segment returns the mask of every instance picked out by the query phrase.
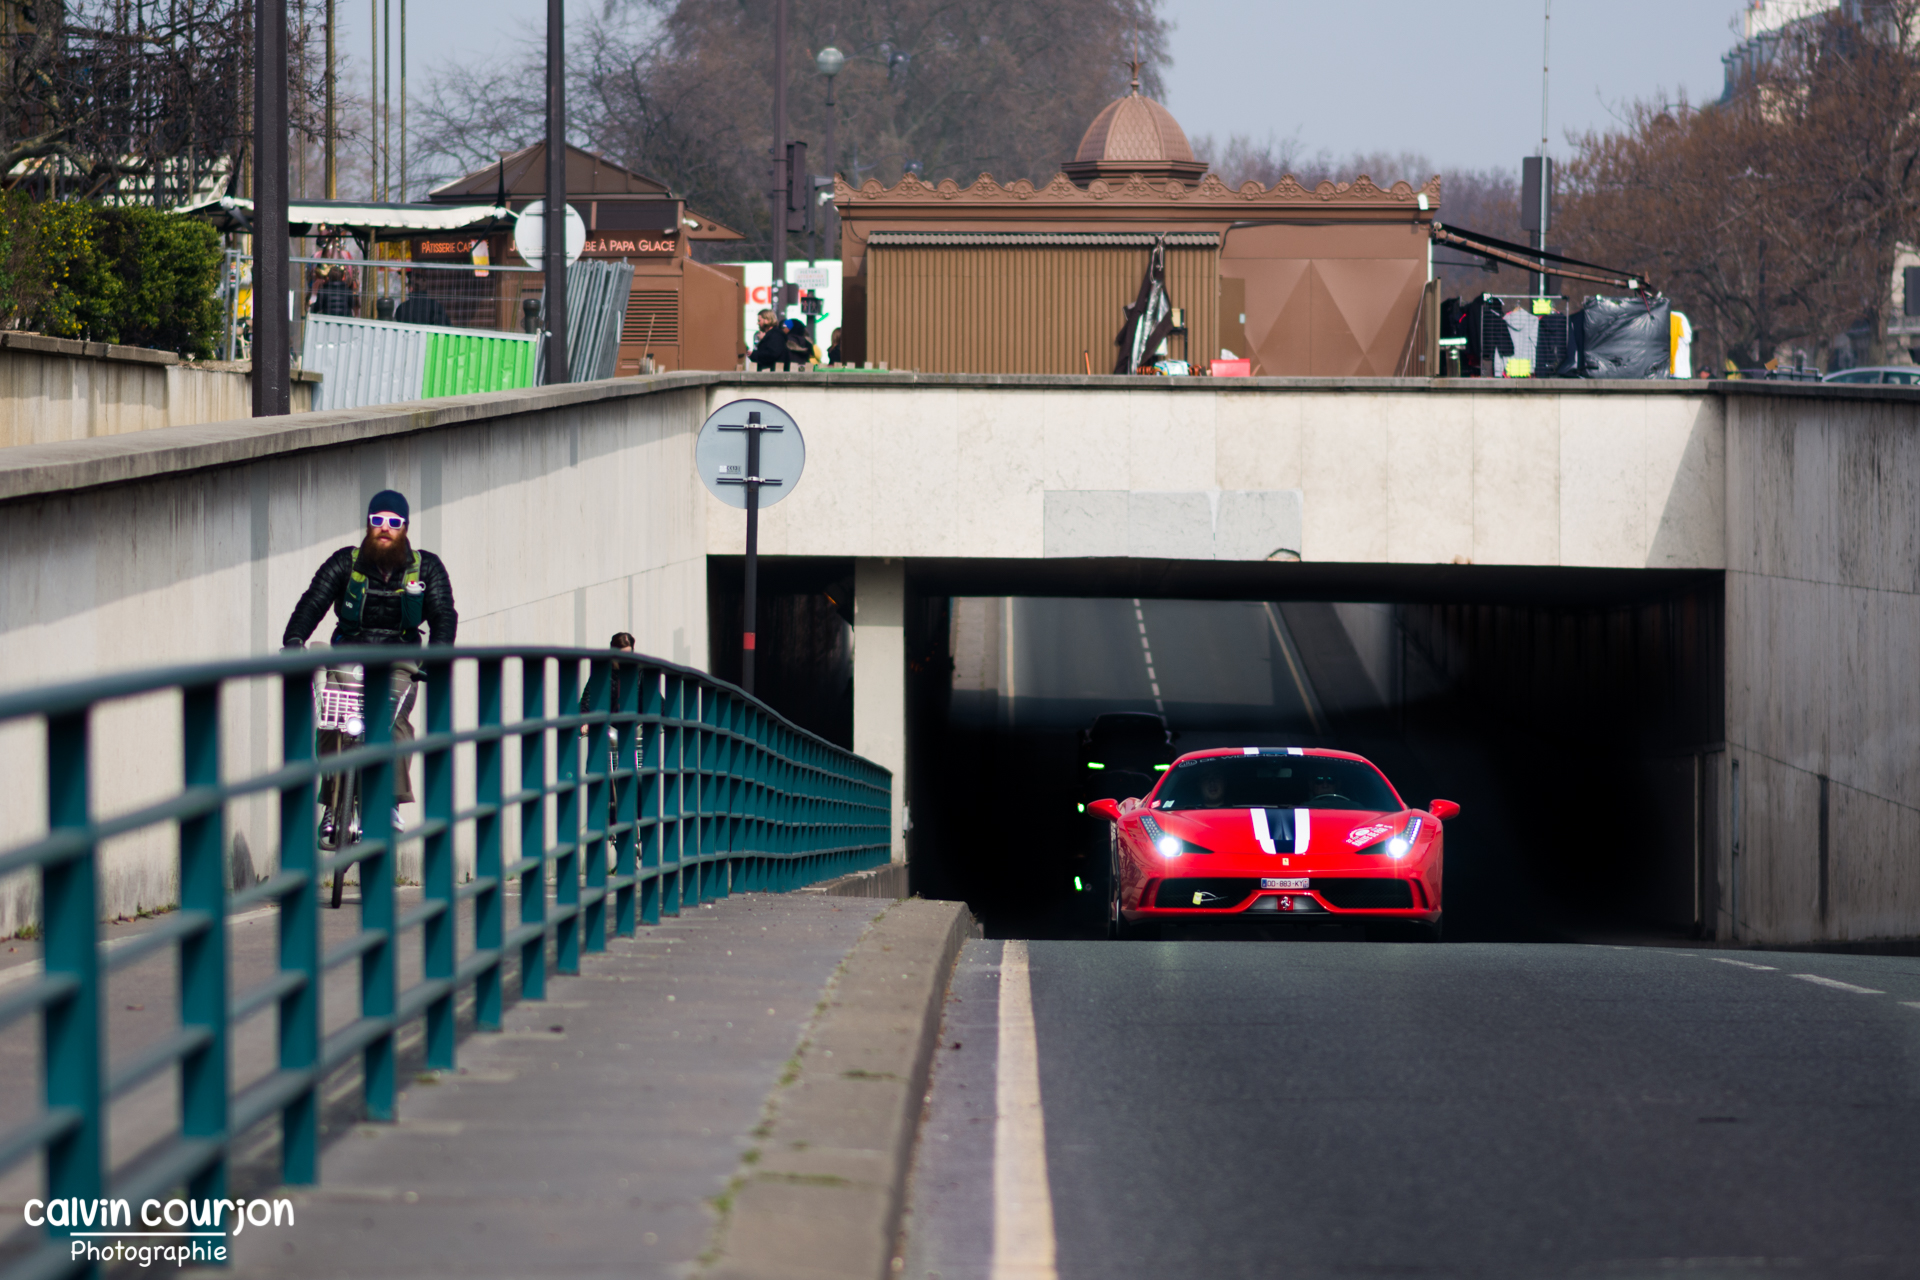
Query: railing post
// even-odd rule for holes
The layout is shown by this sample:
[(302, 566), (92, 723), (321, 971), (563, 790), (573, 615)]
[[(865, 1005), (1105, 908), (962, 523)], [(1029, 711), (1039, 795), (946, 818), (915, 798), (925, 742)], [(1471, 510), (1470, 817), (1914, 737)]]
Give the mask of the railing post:
[[(381, 935), (361, 956), (361, 1014), (368, 1019), (391, 1019), (397, 1010), (393, 812), (396, 768), (408, 765), (404, 760), (384, 760), (363, 769), (362, 812), (363, 841), (372, 849), (359, 863), (362, 931)], [(389, 1027), (369, 1042), (364, 1051), (364, 1094), (367, 1117), (378, 1123), (394, 1119), (397, 1085), (393, 1027)], [(384, 661), (364, 664), (364, 710), (367, 744), (374, 747), (391, 746), (393, 738), (392, 664)]]
[[(93, 1201), (104, 1195), (100, 988), (96, 941), (95, 846), (90, 841), (81, 853), (45, 866), (42, 873), (42, 922), (44, 937), (44, 971), (49, 978), (64, 974), (77, 980), (77, 989), (48, 1003), (43, 1014), (43, 1059), (46, 1103), (50, 1111), (75, 1113), (77, 1123), (47, 1145), (47, 1197)], [(85, 709), (48, 716), (46, 770), (48, 825), (54, 831), (85, 828), (89, 823), (89, 716)], [(48, 1227), (49, 1235), (63, 1239), (72, 1228)]]
[(614, 782), (616, 801), (615, 821), (618, 827), (615, 845), (615, 876), (625, 881), (616, 892), (615, 931), (619, 936), (632, 936), (636, 930), (636, 886), (629, 878), (636, 876), (636, 843), (637, 799), (640, 783), (636, 745), (637, 724), (631, 717), (637, 714), (641, 668), (623, 664), (613, 682), (618, 694), (615, 710), (620, 717), (613, 760), (617, 770), (634, 770), (633, 776)]
[[(190, 1180), (189, 1195), (198, 1200), (220, 1199), (226, 1195), (229, 1080), (228, 1072), (227, 891), (224, 851), (224, 805), (179, 823), (180, 908), (184, 912), (205, 912), (210, 918), (207, 927), (182, 939), (178, 957), (179, 1017), (182, 1028), (197, 1027), (206, 1030), (210, 1040), (182, 1057), (179, 1070), (182, 1136), (214, 1140), (220, 1154)], [(183, 781), (186, 792), (220, 787), (220, 686), (212, 682), (183, 689)]]
[[(475, 822), (475, 878), (493, 881), (475, 893), (474, 924), (476, 950), (499, 952), (504, 940), (503, 816), (502, 810), (504, 743), (497, 737), (479, 739), (475, 747), (475, 801), (480, 813)], [(475, 1017), (478, 1028), (497, 1031), (502, 1027), (502, 957), (496, 955), (494, 962), (481, 970), (475, 978)], [(498, 728), (503, 722), (502, 659), (480, 659), (477, 674), (477, 724), (482, 728)]]
[[(423, 753), (423, 793), (426, 828), (422, 852), (423, 898), (444, 904), (441, 914), (428, 918), (423, 925), (423, 975), (427, 981), (451, 981), (455, 974), (457, 924), (454, 881), (454, 763), (452, 747), (442, 745)], [(455, 993), (451, 990), (430, 1002), (426, 1012), (426, 1066), (432, 1070), (454, 1070), (456, 1061)], [(443, 658), (425, 663), (428, 735), (448, 735), (453, 731), (452, 662)]]
[[(586, 734), (578, 736), (586, 747), (585, 771), (590, 780), (586, 787), (583, 841), (584, 875), (586, 890), (582, 945), (586, 952), (605, 952), (607, 944), (608, 823), (611, 770), (618, 759), (610, 749), (607, 722), (588, 725)], [(598, 658), (589, 664), (587, 710), (605, 714), (610, 708), (610, 661)]]
[(667, 734), (664, 711), (664, 674), (643, 668), (641, 696), (644, 725), (652, 731), (646, 733), (642, 745), (642, 775), (639, 781), (638, 810), (640, 819), (646, 824), (638, 834), (641, 886), (640, 922), (651, 925), (660, 923), (664, 874), (662, 863), (664, 815), (664, 751)]
[(676, 916), (680, 913), (683, 785), (684, 716), (685, 681), (677, 675), (664, 676), (665, 684), (662, 761), (660, 775), (661, 834), (659, 844), (660, 876), (659, 911), (666, 916)]
[[(315, 780), (307, 779), (279, 791), (280, 870), (306, 878), (281, 899), (278, 921), (279, 968), (303, 976), (301, 984), (280, 999), (278, 1007), (278, 1064), (281, 1071), (314, 1073), (304, 1088), (282, 1109), (282, 1180), (289, 1185), (309, 1185), (318, 1179), (319, 1057), (322, 1023), (322, 983), (319, 911), (321, 886), (318, 866)], [(281, 679), (283, 763), (294, 765), (315, 759), (315, 715), (312, 671), (289, 671)]]
[[(546, 659), (522, 658), (522, 721), (535, 726), (520, 733), (522, 800), (519, 805), (521, 924), (544, 924), (546, 917), (544, 795), (545, 729), (539, 726), (545, 715)], [(545, 934), (543, 929), (521, 944), (522, 997), (526, 999), (545, 999)]]
[[(577, 728), (556, 729), (556, 799), (555, 887), (557, 971), (562, 974), (579, 974), (581, 941), (585, 922), (580, 911), (581, 865), (584, 839), (580, 784), (582, 737)], [(578, 661), (570, 657), (559, 661), (557, 715), (570, 717), (580, 709)]]

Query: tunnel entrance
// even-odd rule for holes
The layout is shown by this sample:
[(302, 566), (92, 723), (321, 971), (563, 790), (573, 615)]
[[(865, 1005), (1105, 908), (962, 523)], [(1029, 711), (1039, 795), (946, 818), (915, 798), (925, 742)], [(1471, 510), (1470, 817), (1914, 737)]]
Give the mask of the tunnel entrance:
[[(1716, 908), (1712, 868), (1715, 759), (1723, 738), (1722, 575), (1564, 570), (1483, 570), (1480, 577), (1451, 567), (1272, 582), (1306, 589), (1237, 600), (1203, 577), (1173, 584), (1210, 590), (1214, 597), (945, 594), (939, 587), (984, 585), (979, 573), (909, 576), (908, 849), (916, 892), (967, 900), (995, 936), (1085, 936), (1099, 931), (1102, 905), (1087, 868), (1104, 854), (1104, 828), (1076, 811), (1086, 784), (1079, 734), (1102, 712), (1158, 712), (1179, 735), (1173, 753), (1224, 745), (1320, 745), (1357, 751), (1376, 761), (1413, 804), (1444, 796), (1465, 806), (1448, 827), (1447, 936), (1455, 939), (1601, 940), (1710, 936)], [(1137, 589), (1157, 584), (1111, 578), (1106, 585)]]

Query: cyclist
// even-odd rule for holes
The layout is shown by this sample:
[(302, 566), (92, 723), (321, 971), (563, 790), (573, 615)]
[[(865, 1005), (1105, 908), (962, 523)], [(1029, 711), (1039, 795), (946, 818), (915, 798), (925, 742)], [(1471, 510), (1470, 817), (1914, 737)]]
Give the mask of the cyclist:
[[(423, 624), (430, 632), (431, 645), (454, 645), (459, 620), (446, 567), (435, 554), (413, 548), (407, 536), (410, 512), (406, 497), (394, 490), (382, 490), (369, 501), (366, 534), (358, 547), (340, 548), (322, 564), (288, 620), (283, 637), (284, 648), (302, 648), (330, 607), (338, 619), (330, 640), (333, 645), (382, 645), (419, 647)], [(423, 677), (419, 665), (404, 660), (393, 663), (390, 686), (394, 741), (410, 741), (414, 735), (410, 717), (415, 682)], [(414, 801), (409, 758), (401, 759), (394, 770), (395, 802), (402, 805)], [(396, 830), (401, 826), (397, 808), (393, 816)]]

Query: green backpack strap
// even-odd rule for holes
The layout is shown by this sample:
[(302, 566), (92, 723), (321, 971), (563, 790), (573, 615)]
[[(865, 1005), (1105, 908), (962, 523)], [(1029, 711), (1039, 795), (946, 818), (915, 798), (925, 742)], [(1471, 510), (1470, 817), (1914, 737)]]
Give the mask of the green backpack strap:
[[(400, 595), (403, 630), (418, 630), (424, 619), (424, 589), (422, 585), (422, 558), (417, 549), (413, 554)], [(341, 622), (349, 628), (357, 629), (361, 624), (369, 580), (359, 568), (356, 554), (345, 593), (337, 609)]]

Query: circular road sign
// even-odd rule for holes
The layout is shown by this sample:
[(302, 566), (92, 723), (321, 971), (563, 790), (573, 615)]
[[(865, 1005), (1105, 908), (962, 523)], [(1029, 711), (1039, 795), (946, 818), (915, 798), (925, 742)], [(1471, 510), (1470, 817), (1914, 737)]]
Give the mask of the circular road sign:
[(741, 510), (747, 506), (747, 440), (750, 418), (758, 416), (760, 448), (758, 474), (760, 480), (758, 506), (764, 510), (791, 493), (797, 485), (805, 466), (805, 443), (796, 421), (786, 411), (766, 400), (742, 399), (723, 406), (706, 420), (696, 441), (696, 466), (703, 484), (721, 501)]
[[(517, 218), (513, 235), (515, 247), (525, 261), (532, 265), (540, 265), (544, 252), (544, 236), (545, 230), (544, 201), (536, 200), (524, 208)], [(579, 213), (569, 204), (565, 209), (566, 237), (565, 261), (570, 265), (580, 257), (586, 241), (586, 226)]]

